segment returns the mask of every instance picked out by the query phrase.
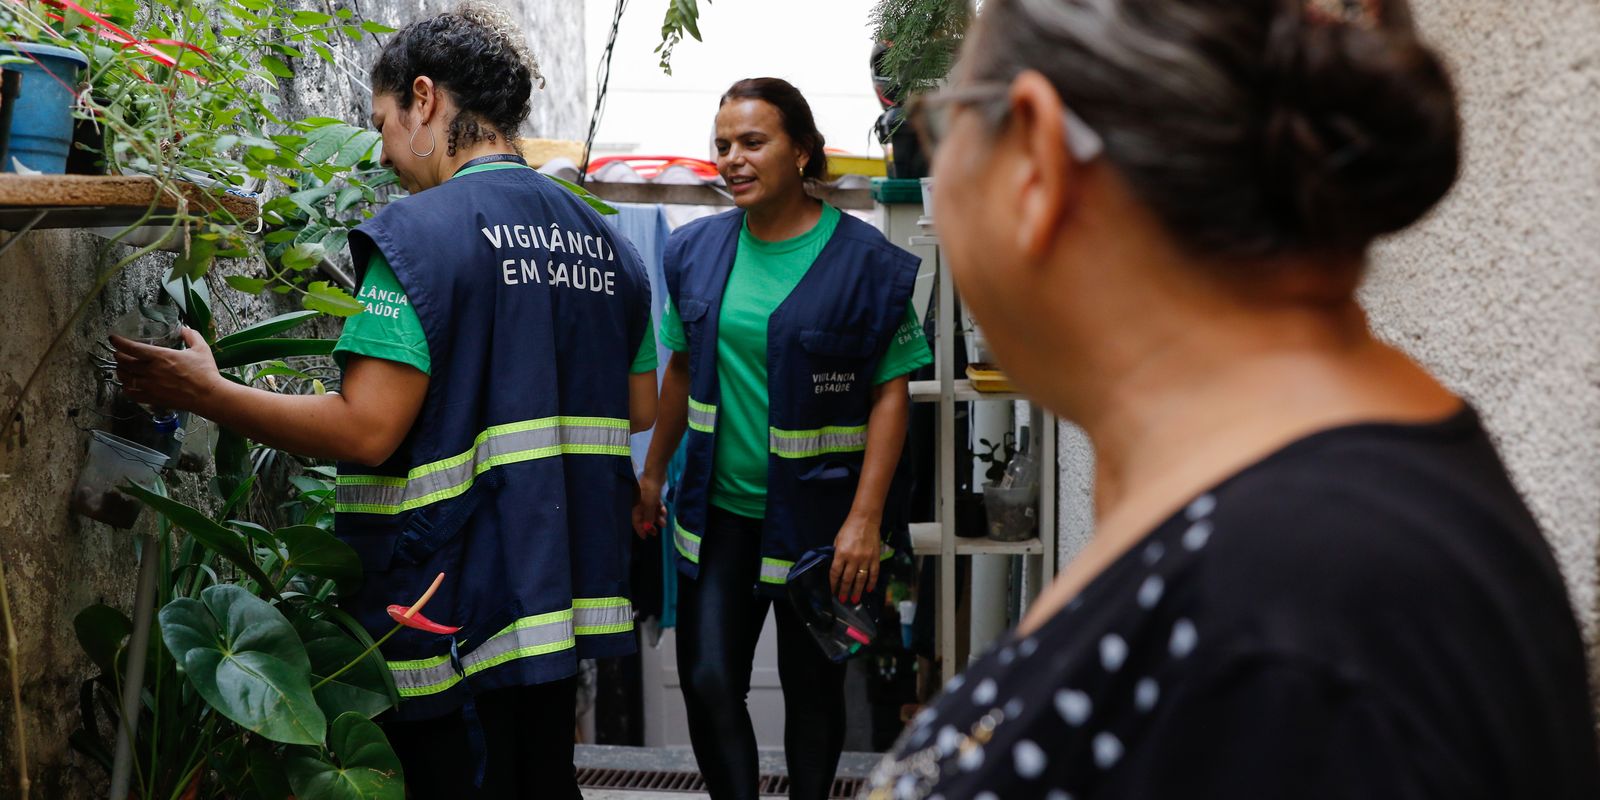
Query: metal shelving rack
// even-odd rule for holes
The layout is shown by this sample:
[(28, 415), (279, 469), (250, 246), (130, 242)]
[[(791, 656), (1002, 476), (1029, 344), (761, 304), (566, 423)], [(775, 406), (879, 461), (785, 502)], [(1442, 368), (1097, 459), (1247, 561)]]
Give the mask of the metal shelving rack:
[(937, 619), (937, 638), (944, 682), (958, 673), (956, 610), (956, 563), (959, 556), (988, 555), (1021, 555), (1029, 557), (1023, 597), (1024, 610), (1043, 584), (1056, 573), (1057, 549), (1056, 499), (1059, 470), (1057, 463), (1057, 426), (1055, 418), (1045, 411), (1039, 433), (1041, 463), (1037, 537), (1017, 542), (1000, 542), (985, 537), (969, 538), (956, 536), (955, 447), (955, 404), (959, 402), (1005, 402), (1025, 400), (1020, 394), (977, 392), (968, 380), (956, 378), (954, 351), (956, 344), (954, 287), (935, 235), (910, 236), (911, 246), (932, 246), (937, 274), (936, 316), (939, 331), (933, 343), (936, 380), (911, 382), (912, 402), (937, 403), (936, 447), (937, 451), (935, 522), (910, 525), (914, 554), (936, 555), (940, 558)]

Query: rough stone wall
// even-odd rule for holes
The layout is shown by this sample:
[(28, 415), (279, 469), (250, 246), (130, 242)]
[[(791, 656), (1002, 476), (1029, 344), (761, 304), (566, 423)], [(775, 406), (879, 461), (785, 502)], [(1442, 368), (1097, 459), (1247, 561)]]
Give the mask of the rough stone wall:
[[(71, 329), (23, 407), (19, 435), (0, 445), (0, 546), (19, 640), (24, 720), (35, 799), (74, 798), (104, 795), (104, 772), (68, 748), (67, 736), (78, 725), (77, 690), (93, 671), (77, 646), (71, 622), (81, 608), (100, 601), (131, 613), (137, 556), (132, 535), (74, 515), (68, 508), (69, 493), (80, 469), (89, 429), (105, 426), (109, 396), (89, 358), (114, 318), (155, 295), (173, 257), (161, 252), (135, 262), (114, 279)], [(0, 410), (9, 405), (48, 342), (91, 288), (104, 240), (83, 230), (48, 230), (29, 233), (0, 259), (0, 306), (6, 313), (0, 332)], [(548, 80), (526, 132), (538, 136), (580, 138), (587, 121), (583, 72), (582, 5), (561, 0), (503, 0), (522, 20)], [(364, 76), (379, 43), (372, 39), (339, 49), (340, 65), (332, 68), (315, 59), (297, 65), (302, 71), (284, 93), (286, 112), (291, 116), (332, 115), (359, 123), (370, 111)], [(220, 333), (292, 309), (231, 291), (214, 274), (211, 293)], [(0, 797), (11, 797), (17, 787), (9, 668), (0, 646)], [(455, 5), (424, 0), (355, 3), (339, 0), (361, 16), (393, 26)], [(192, 500), (202, 496), (204, 476), (169, 474), (173, 494)], [(255, 264), (219, 264), (217, 272), (245, 272)], [(338, 323), (329, 321), (315, 335), (336, 336)], [(139, 525), (149, 531), (154, 516), (146, 511)], [(111, 254), (120, 259), (132, 251), (119, 245)], [(221, 306), (231, 303), (236, 318)]]
[[(1466, 138), (1464, 172), (1456, 189), (1426, 222), (1379, 245), (1362, 299), (1379, 334), (1403, 348), (1476, 406), (1556, 554), (1590, 644), (1600, 679), (1600, 419), (1600, 5), (1590, 0), (1536, 0), (1518, 3), (1412, 0), (1422, 31), (1451, 63), (1461, 96)], [(1093, 476), (1086, 442), (1062, 425), (1061, 545), (1064, 559), (1085, 542), (1092, 517), (1085, 488)]]

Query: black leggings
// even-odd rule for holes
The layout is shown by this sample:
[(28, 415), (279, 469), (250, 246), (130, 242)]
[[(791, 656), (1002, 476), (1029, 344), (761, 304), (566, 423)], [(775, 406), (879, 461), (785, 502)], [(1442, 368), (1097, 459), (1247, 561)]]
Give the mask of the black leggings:
[(761, 560), (759, 549), (762, 521), (732, 514), (713, 507), (701, 542), (699, 579), (679, 582), (677, 660), (694, 752), (712, 800), (755, 800), (758, 796), (758, 752), (746, 701), (750, 686), (754, 651), (770, 605), (774, 607), (777, 625), (778, 667), (785, 704), (784, 744), (792, 798), (824, 800), (828, 797), (843, 746), (845, 722), (843, 690), (846, 665), (830, 662), (785, 599), (776, 603), (755, 592)]
[(382, 726), (403, 765), (408, 799), (417, 800), (484, 798), (489, 799), (534, 798), (538, 800), (575, 800), (580, 797), (574, 767), (576, 677), (544, 684), (488, 691), (476, 697), (474, 707), (482, 728), (487, 759), (482, 787), (473, 787), (478, 762), (469, 744), (468, 723), (460, 709), (443, 717), (421, 721), (387, 722)]

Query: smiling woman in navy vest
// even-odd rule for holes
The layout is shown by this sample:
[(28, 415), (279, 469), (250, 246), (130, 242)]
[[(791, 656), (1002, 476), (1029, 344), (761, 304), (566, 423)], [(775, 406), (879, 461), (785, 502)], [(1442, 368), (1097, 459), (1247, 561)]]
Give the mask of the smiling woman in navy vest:
[(403, 700), (384, 722), (413, 797), (579, 797), (572, 765), (577, 660), (623, 654), (634, 649), (626, 556), (634, 487), (627, 437), (654, 421), (655, 367), (647, 281), (635, 251), (578, 198), (526, 166), (512, 143), (529, 110), (537, 68), (506, 12), (471, 4), (409, 25), (387, 42), (373, 70), (373, 124), (383, 135), (383, 159), (410, 193), (355, 230), (350, 240), (367, 312), (348, 320), (336, 352), (346, 366), (340, 393), (288, 397), (222, 380), (204, 340), (188, 330), (186, 351), (156, 350), (119, 340), (123, 380), (138, 399), (196, 411), (271, 447), (339, 461), (336, 531), (363, 559), (366, 581), (340, 604), (377, 636), (393, 627), (385, 606), (414, 598), (442, 571), (448, 576), (426, 613), (461, 630), (452, 637), (406, 628), (382, 648)]
[(641, 480), (635, 524), (642, 534), (665, 520), (658, 501), (668, 460), (687, 432), (685, 470), (678, 486), (673, 537), (686, 578), (680, 585), (677, 647), (694, 751), (713, 798), (756, 798), (758, 773), (755, 737), (746, 705), (754, 649), (770, 604), (775, 608), (780, 676), (785, 699), (785, 747), (793, 798), (826, 798), (843, 743), (843, 666), (828, 661), (785, 600), (772, 605), (794, 563), (810, 548), (836, 547), (830, 578), (838, 595), (856, 602), (877, 583), (886, 497), (900, 455), (909, 411), (907, 374), (932, 359), (909, 301), (918, 261), (869, 226), (806, 194), (805, 183), (827, 174), (823, 141), (802, 94), (781, 79), (759, 78), (739, 81), (723, 96), (716, 118), (716, 160), (738, 209), (682, 227), (669, 240), (664, 263), (670, 301), (660, 336), (673, 352), (662, 387), (662, 413)]

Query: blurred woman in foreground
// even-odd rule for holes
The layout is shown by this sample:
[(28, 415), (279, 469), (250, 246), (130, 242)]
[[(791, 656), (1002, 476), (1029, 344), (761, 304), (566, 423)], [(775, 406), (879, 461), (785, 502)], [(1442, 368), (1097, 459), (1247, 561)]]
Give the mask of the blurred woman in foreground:
[(1402, 353), (1373, 337), (1356, 296), (1373, 239), (1411, 226), (1448, 192), (1458, 173), (1460, 129), (1452, 83), (1399, 0), (988, 0), (949, 88), (927, 98), (915, 118), (935, 151), (937, 226), (962, 295), (1015, 384), (1088, 432), (1096, 449), (1097, 534), (1012, 633), (947, 688), (877, 769), (870, 798), (1297, 798), (1600, 798), (1595, 728), (1582, 641), (1556, 564), (1473, 410)]

